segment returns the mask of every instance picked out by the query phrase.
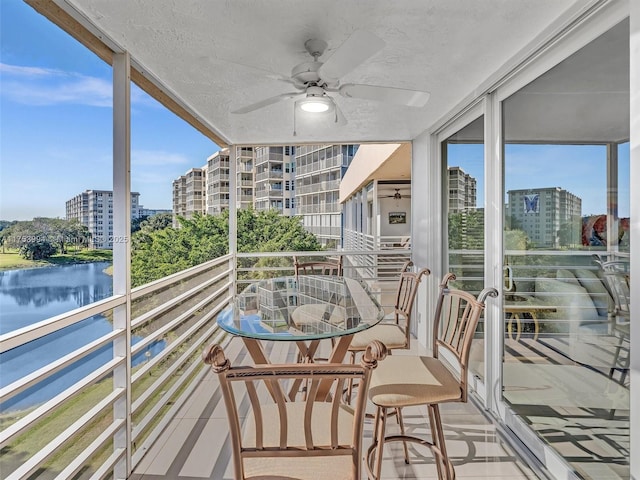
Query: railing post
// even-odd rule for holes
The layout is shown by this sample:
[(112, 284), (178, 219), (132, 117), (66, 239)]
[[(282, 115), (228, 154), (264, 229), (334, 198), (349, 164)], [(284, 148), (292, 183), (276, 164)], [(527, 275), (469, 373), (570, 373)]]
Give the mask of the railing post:
[(113, 389), (125, 389), (126, 394), (114, 403), (114, 419), (125, 419), (124, 426), (114, 434), (114, 450), (126, 452), (115, 466), (113, 478), (118, 479), (125, 479), (130, 476), (132, 467), (131, 456), (131, 334), (131, 254), (130, 243), (131, 221), (130, 144), (130, 58), (128, 52), (113, 54), (113, 243), (113, 295), (126, 295), (126, 303), (115, 308), (113, 312), (113, 330), (125, 330), (126, 334), (115, 339), (113, 347), (114, 358), (125, 358), (125, 363), (114, 370), (113, 377)]
[(229, 149), (229, 237), (230, 268), (232, 272), (232, 280), (230, 296), (233, 299), (236, 293), (237, 273), (237, 150), (238, 146), (230, 144)]

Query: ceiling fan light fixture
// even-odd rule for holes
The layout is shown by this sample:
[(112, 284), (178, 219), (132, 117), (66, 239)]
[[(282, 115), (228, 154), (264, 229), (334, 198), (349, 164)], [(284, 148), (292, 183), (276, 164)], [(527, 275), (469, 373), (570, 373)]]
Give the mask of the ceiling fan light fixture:
[(330, 110), (332, 106), (331, 100), (324, 96), (318, 96), (310, 94), (304, 99), (298, 102), (301, 109), (306, 112), (313, 113), (322, 113), (326, 112)]

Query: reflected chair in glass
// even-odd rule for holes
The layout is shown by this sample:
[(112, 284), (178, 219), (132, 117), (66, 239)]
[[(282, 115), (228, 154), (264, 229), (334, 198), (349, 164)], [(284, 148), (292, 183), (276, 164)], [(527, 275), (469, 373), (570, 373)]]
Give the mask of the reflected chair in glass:
[[(374, 342), (365, 351), (360, 365), (340, 364), (292, 364), (245, 366), (232, 366), (219, 345), (211, 345), (203, 354), (203, 361), (210, 365), (218, 377), (229, 421), (235, 479), (322, 479), (335, 478), (361, 480), (362, 451), (361, 442), (367, 397), (366, 392), (372, 371), (386, 355), (386, 348), (379, 342)], [(339, 393), (348, 379), (356, 379), (364, 386), (352, 406), (343, 406)], [(303, 401), (289, 401), (285, 394), (287, 383), (297, 380), (308, 382), (311, 394)], [(333, 382), (328, 401), (318, 401), (315, 394), (322, 382)]]
[[(613, 308), (611, 312), (612, 320), (612, 333), (619, 338), (615, 349), (612, 368), (610, 369), (609, 378), (613, 378), (616, 370), (620, 368), (621, 374), (619, 383), (624, 384), (628, 373), (630, 361), (629, 347), (624, 344), (628, 344), (630, 336), (630, 283), (629, 262), (621, 261), (603, 261), (599, 259), (595, 261), (600, 265), (607, 288), (613, 301)], [(620, 358), (623, 351), (627, 355), (621, 360)]]
[[(369, 387), (369, 398), (376, 407), (373, 442), (366, 455), (366, 467), (371, 478), (380, 479), (380, 474), (384, 443), (399, 441), (404, 443), (405, 462), (409, 463), (406, 442), (418, 443), (431, 449), (434, 454), (440, 480), (450, 480), (456, 477), (452, 464), (448, 459), (439, 407), (443, 403), (467, 401), (467, 379), (470, 348), (487, 296), (497, 297), (498, 293), (495, 288), (485, 288), (477, 297), (467, 292), (449, 288), (448, 283), (455, 279), (455, 275), (449, 272), (442, 280), (433, 323), (433, 356), (398, 355), (388, 357), (373, 374)], [(403, 433), (402, 416), (398, 416), (401, 434), (385, 436), (387, 410), (398, 411), (405, 407), (427, 405), (432, 442)]]
[[(415, 273), (408, 270), (413, 266), (413, 262), (409, 261), (403, 265), (398, 282), (394, 308), (391, 320), (383, 320), (376, 325), (355, 335), (349, 347), (350, 359), (351, 363), (355, 363), (356, 355), (361, 352), (374, 340), (379, 340), (385, 345), (390, 353), (395, 349), (409, 349), (411, 337), (411, 321), (413, 308), (419, 284), (423, 276), (429, 275), (430, 271), (424, 268)], [(352, 393), (351, 384), (346, 394), (348, 402)]]
[[(326, 303), (310, 304), (301, 305), (292, 312), (291, 317), (292, 321), (297, 327), (302, 328), (310, 319), (313, 324), (317, 318), (328, 316), (330, 321), (333, 317), (337, 321), (344, 320), (340, 316), (343, 309), (335, 308), (328, 312)], [(343, 276), (342, 256), (338, 257), (337, 261), (332, 261), (328, 260), (324, 261), (300, 262), (297, 256), (293, 256), (295, 276), (305, 275), (320, 275)], [(314, 358), (315, 352), (311, 350), (307, 353), (308, 361), (328, 360), (325, 358)], [(298, 362), (305, 360), (302, 356), (302, 353), (298, 353)]]
[(324, 261), (300, 262), (297, 256), (293, 256), (295, 275), (327, 275), (342, 276), (343, 274), (342, 256), (338, 257), (337, 261), (332, 261), (328, 260)]

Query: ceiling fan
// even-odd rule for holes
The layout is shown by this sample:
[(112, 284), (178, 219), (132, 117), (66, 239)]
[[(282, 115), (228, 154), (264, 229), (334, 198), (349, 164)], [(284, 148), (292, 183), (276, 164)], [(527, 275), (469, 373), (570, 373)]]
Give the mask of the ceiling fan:
[(403, 198), (411, 198), (411, 196), (409, 195), (402, 195), (399, 188), (395, 188), (395, 193), (391, 195), (387, 195), (382, 198), (392, 198), (396, 200), (400, 200)]
[(240, 108), (231, 113), (244, 114), (284, 101), (295, 99), (294, 110), (298, 107), (304, 112), (319, 113), (334, 111), (336, 124), (340, 118), (346, 122), (334, 98), (335, 94), (343, 97), (377, 101), (412, 107), (423, 107), (431, 96), (428, 92), (381, 86), (361, 84), (341, 84), (339, 79), (353, 70), (384, 47), (384, 41), (369, 32), (357, 30), (324, 62), (319, 60), (328, 46), (324, 40), (310, 39), (305, 42), (306, 50), (314, 60), (301, 63), (293, 67), (290, 77), (279, 77), (279, 79), (293, 85), (297, 91), (280, 94)]

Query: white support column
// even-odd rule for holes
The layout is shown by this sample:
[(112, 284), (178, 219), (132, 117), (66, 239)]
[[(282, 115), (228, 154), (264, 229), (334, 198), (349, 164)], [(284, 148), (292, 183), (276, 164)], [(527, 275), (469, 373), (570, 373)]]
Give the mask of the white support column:
[(113, 54), (113, 295), (126, 295), (126, 304), (115, 308), (113, 314), (113, 329), (125, 329), (126, 335), (114, 341), (114, 356), (126, 358), (125, 364), (114, 371), (113, 381), (114, 389), (123, 387), (127, 393), (114, 404), (114, 418), (125, 419), (125, 426), (114, 435), (114, 449), (124, 449), (127, 453), (116, 466), (114, 472), (114, 479), (127, 479), (131, 473), (131, 349), (131, 275), (131, 252), (130, 243), (131, 221), (130, 147), (130, 55), (126, 52)]
[(233, 278), (231, 296), (235, 297), (236, 290), (237, 268), (237, 216), (237, 170), (237, 150), (238, 146), (229, 144), (229, 230), (229, 252), (232, 256), (230, 261), (231, 263), (230, 267), (232, 271)]
[[(501, 126), (502, 118), (500, 104), (495, 95), (488, 95), (484, 101), (485, 118), (484, 127), (485, 185), (485, 248), (484, 269), (485, 273), (484, 284), (502, 290), (503, 246), (503, 226), (504, 190), (503, 185), (504, 173), (503, 166), (502, 131)], [(496, 299), (490, 299), (487, 303), (485, 314), (485, 387), (486, 391), (485, 406), (489, 409), (495, 411), (502, 405), (501, 398), (502, 386), (501, 369), (504, 332), (504, 325), (502, 307), (503, 300), (501, 295)]]
[(418, 341), (428, 348), (432, 347), (431, 321), (435, 308), (435, 301), (438, 295), (438, 285), (444, 274), (443, 243), (444, 225), (442, 215), (443, 196), (442, 179), (442, 167), (438, 153), (438, 145), (434, 136), (427, 132), (413, 140), (412, 147), (411, 176), (412, 180), (411, 187), (412, 202), (411, 217), (412, 259), (417, 269), (426, 267), (430, 269), (431, 275), (421, 282), (418, 296), (416, 329)]
[[(630, 1), (630, 133), (630, 194), (630, 247), (631, 257), (630, 261), (631, 291), (638, 292), (640, 283), (640, 189), (636, 187), (640, 184), (640, 1)], [(631, 347), (630, 378), (631, 391), (630, 406), (630, 475), (632, 480), (640, 480), (640, 325), (637, 320), (640, 316), (640, 295), (631, 295), (631, 303), (630, 307), (632, 318), (630, 336)]]

